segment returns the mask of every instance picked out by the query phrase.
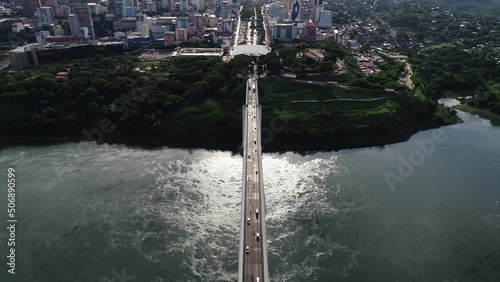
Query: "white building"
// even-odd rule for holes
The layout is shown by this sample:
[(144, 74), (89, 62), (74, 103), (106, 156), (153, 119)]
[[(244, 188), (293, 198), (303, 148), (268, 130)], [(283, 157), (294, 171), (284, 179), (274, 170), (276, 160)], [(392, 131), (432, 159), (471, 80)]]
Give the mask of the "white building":
[(88, 40), (90, 38), (89, 35), (88, 27), (80, 27), (78, 30), (78, 37), (83, 40)]
[(16, 22), (11, 25), (12, 29), (12, 32), (16, 33), (20, 33), (24, 28), (22, 22)]
[(142, 37), (148, 37), (149, 35), (149, 28), (147, 24), (145, 22), (141, 27), (140, 32)]

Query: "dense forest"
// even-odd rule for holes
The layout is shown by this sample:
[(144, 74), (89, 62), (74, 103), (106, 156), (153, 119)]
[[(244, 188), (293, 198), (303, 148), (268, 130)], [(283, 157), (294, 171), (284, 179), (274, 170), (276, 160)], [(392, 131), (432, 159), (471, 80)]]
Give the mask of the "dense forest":
[(435, 98), (443, 96), (470, 96), (473, 98), (467, 101), (470, 106), (486, 109), (500, 116), (500, 66), (493, 59), (481, 58), (473, 55), (459, 47), (442, 47), (429, 49), (412, 56), (411, 61), (414, 65), (415, 75), (414, 80), (425, 85), (430, 96)]
[[(74, 140), (88, 140), (174, 146), (179, 147), (196, 147), (231, 150), (237, 151), (241, 142), (241, 111), (244, 104), (245, 75), (249, 70), (251, 57), (239, 56), (229, 62), (224, 62), (219, 58), (173, 58), (151, 65), (151, 69), (143, 71), (147, 64), (130, 55), (112, 57), (96, 57), (67, 64), (47, 65), (33, 70), (11, 73), (0, 73), (0, 130), (5, 133), (0, 140), (0, 145), (17, 143)], [(370, 102), (343, 102), (293, 103), (292, 100), (351, 98), (377, 98), (381, 96), (378, 91), (293, 83), (279, 79), (261, 78), (259, 85), (263, 107), (263, 126), (279, 123), (287, 125), (285, 129), (275, 133), (275, 142), (266, 145), (266, 150), (336, 149), (380, 145), (406, 140), (416, 131), (457, 122), (457, 117), (424, 96), (401, 94)]]
[[(147, 73), (133, 71), (137, 59), (131, 56), (109, 57), (96, 56), (92, 59), (78, 61), (71, 65), (52, 65), (29, 71), (0, 74), (0, 126), (1, 130), (19, 138), (34, 136), (48, 138), (54, 137), (72, 139), (81, 139), (82, 130), (89, 130), (100, 127), (102, 119), (111, 120), (117, 127), (105, 137), (112, 139), (126, 136), (132, 140), (156, 136), (173, 136), (177, 130), (183, 129), (184, 114), (199, 120), (198, 129), (210, 128), (210, 133), (218, 133), (217, 128), (222, 128), (222, 134), (230, 134), (231, 130), (226, 133), (228, 127), (241, 127), (240, 107), (243, 103), (243, 95), (236, 96), (234, 91), (240, 83), (237, 74), (248, 70), (249, 57), (239, 57), (228, 63), (224, 63), (219, 59), (173, 59), (155, 66)], [(70, 71), (67, 78), (56, 78), (56, 74), (62, 71)], [(190, 113), (193, 108), (210, 116), (203, 121), (203, 114)], [(213, 109), (211, 104), (225, 106), (233, 110)], [(205, 101), (208, 96), (214, 103)]]

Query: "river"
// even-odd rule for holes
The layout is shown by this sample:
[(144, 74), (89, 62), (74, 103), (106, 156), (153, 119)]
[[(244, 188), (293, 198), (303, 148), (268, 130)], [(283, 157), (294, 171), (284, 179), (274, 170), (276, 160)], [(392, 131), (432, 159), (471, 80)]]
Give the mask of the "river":
[[(264, 154), (263, 160), (266, 197), (270, 277), (272, 281), (416, 281), (445, 282), (500, 281), (500, 128), (479, 117), (459, 112), (465, 123), (417, 133), (408, 141), (383, 147), (305, 154)], [(168, 281), (237, 281), (242, 158), (229, 152), (164, 148), (150, 149), (120, 145), (96, 145), (82, 142), (37, 146), (10, 146), (0, 150), (0, 170), (5, 183), (9, 166), (16, 170), (16, 275), (7, 273), (7, 190), (1, 188), (0, 227), (0, 281), (43, 282), (118, 281), (153, 282)], [(443, 103), (454, 103), (446, 98)]]

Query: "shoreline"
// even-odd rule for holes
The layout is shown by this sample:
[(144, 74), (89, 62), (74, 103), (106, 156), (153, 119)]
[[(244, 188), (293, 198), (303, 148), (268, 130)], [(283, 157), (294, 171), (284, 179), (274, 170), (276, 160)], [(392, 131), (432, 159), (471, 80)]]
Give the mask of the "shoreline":
[[(262, 142), (262, 149), (264, 153), (276, 153), (295, 152), (300, 153), (334, 151), (379, 147), (408, 141), (413, 135), (421, 131), (439, 128), (449, 124), (444, 124), (421, 129), (416, 131), (409, 128), (406, 130), (390, 131), (393, 134), (381, 135), (362, 136), (358, 134), (346, 134), (338, 135), (332, 134), (319, 138), (312, 136), (299, 136), (292, 134), (276, 134), (271, 142)], [(147, 136), (143, 137), (117, 136), (110, 135), (103, 138), (103, 141), (95, 144), (122, 144), (128, 146), (135, 146), (145, 148), (154, 148), (167, 147), (175, 149), (230, 151), (234, 153), (241, 153), (241, 141), (232, 139), (226, 140), (222, 142), (205, 142), (197, 141), (204, 139), (190, 137), (190, 139)], [(92, 142), (82, 134), (79, 136), (17, 136), (7, 139), (0, 139), (0, 150), (14, 146), (44, 146), (71, 142), (78, 143), (83, 141)], [(293, 138), (294, 142), (290, 144), (289, 139)]]
[(500, 116), (486, 109), (483, 109), (472, 107), (466, 104), (464, 104), (460, 103), (451, 107), (453, 108), (460, 111), (466, 112), (473, 115), (476, 115), (486, 120), (488, 120), (493, 124), (500, 124)]

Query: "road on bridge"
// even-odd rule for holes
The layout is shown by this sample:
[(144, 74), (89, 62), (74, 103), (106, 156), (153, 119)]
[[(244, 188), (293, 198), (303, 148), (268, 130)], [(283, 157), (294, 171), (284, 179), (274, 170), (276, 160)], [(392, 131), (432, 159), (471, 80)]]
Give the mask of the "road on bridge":
[(243, 175), (244, 185), (244, 202), (242, 206), (244, 210), (243, 215), (244, 221), (242, 224), (242, 244), (240, 252), (243, 252), (243, 260), (240, 278), (242, 282), (251, 281), (257, 281), (262, 282), (267, 276), (267, 245), (265, 231), (265, 207), (261, 174), (262, 170), (261, 165), (260, 130), (260, 107), (258, 103), (257, 80), (257, 76), (251, 76), (247, 82), (247, 104), (244, 118), (246, 123), (244, 135), (245, 141), (244, 156), (244, 170)]

